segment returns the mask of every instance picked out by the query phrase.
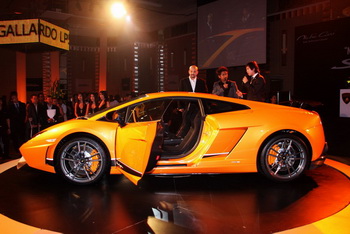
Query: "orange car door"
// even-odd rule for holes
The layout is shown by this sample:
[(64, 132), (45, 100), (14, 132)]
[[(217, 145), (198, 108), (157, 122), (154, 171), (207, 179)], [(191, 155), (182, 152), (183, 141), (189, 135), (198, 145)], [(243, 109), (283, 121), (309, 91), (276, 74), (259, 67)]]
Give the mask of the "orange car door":
[(118, 164), (121, 169), (122, 173), (135, 184), (137, 184), (144, 174), (148, 165), (149, 160), (153, 144), (157, 131), (159, 121), (150, 121), (146, 122), (140, 122), (130, 123), (125, 126), (121, 128), (119, 127), (117, 131), (116, 147), (117, 157)]

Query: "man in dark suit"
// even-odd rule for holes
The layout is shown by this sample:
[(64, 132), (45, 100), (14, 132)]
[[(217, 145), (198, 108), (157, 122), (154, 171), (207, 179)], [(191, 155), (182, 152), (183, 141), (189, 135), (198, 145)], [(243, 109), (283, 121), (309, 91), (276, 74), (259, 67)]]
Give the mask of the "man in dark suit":
[(259, 67), (256, 61), (251, 61), (253, 62), (249, 62), (246, 66), (246, 69), (247, 75), (251, 77), (250, 82), (246, 76), (244, 76), (242, 80), (243, 84), (243, 86), (245, 89), (247, 93), (247, 98), (248, 100), (259, 101), (264, 102), (266, 98), (266, 91), (265, 87), (266, 83), (264, 78), (260, 73)]
[(34, 94), (31, 97), (31, 101), (27, 106), (27, 127), (26, 125), (27, 135), (26, 133), (27, 140), (31, 139), (34, 135), (42, 129), (43, 121), (43, 106), (38, 103), (38, 96)]
[(25, 129), (26, 107), (26, 105), (22, 102), (18, 100), (17, 92), (12, 92), (10, 96), (10, 102), (8, 107), (8, 111), (10, 122), (10, 124), (11, 138), (16, 152), (19, 152), (19, 147), (24, 143)]
[[(194, 65), (190, 66), (188, 71), (189, 77), (183, 78), (180, 82), (179, 92), (180, 91), (195, 92), (208, 93), (208, 91), (207, 86), (205, 80), (201, 79), (197, 77), (198, 73), (198, 67)], [(188, 132), (190, 128), (194, 126), (194, 125), (193, 121), (196, 115), (199, 111), (199, 109), (197, 105), (193, 103), (187, 102), (183, 102), (185, 103), (179, 103), (179, 107), (178, 110), (183, 113), (182, 114), (182, 122), (180, 126), (179, 130), (176, 135), (179, 137), (183, 138)]]
[(184, 79), (180, 80), (180, 84), (179, 91), (195, 92), (208, 93), (207, 85), (206, 84), (205, 80), (201, 79), (197, 77), (198, 73), (198, 67), (194, 65), (193, 65), (191, 66), (190, 66), (188, 71), (189, 77), (183, 78)]

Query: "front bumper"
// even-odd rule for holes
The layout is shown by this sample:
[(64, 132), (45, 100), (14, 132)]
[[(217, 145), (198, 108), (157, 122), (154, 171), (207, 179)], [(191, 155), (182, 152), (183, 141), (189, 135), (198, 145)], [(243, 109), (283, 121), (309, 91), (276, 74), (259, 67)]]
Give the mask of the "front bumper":
[(23, 166), (27, 164), (27, 163), (24, 157), (21, 157), (17, 163), (17, 169), (19, 169), (23, 167)]

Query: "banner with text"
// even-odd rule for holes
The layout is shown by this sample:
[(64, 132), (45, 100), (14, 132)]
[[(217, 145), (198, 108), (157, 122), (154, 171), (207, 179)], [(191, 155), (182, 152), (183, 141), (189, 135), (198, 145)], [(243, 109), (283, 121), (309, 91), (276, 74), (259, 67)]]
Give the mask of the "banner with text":
[(65, 29), (40, 19), (28, 19), (26, 20), (18, 20), (4, 21), (0, 21), (0, 44), (11, 44), (34, 43), (43, 43), (60, 49), (69, 50), (69, 31)]

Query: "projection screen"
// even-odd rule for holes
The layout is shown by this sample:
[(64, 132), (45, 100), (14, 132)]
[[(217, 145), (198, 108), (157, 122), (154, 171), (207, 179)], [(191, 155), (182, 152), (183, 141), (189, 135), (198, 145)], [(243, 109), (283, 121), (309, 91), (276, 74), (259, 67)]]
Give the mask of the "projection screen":
[(266, 62), (266, 0), (247, 0), (243, 1), (237, 0), (220, 0), (198, 7), (198, 31), (197, 40), (198, 50), (198, 66), (203, 69), (212, 68), (216, 68), (220, 66), (240, 66), (244, 65), (248, 62), (254, 60), (260, 64)]

